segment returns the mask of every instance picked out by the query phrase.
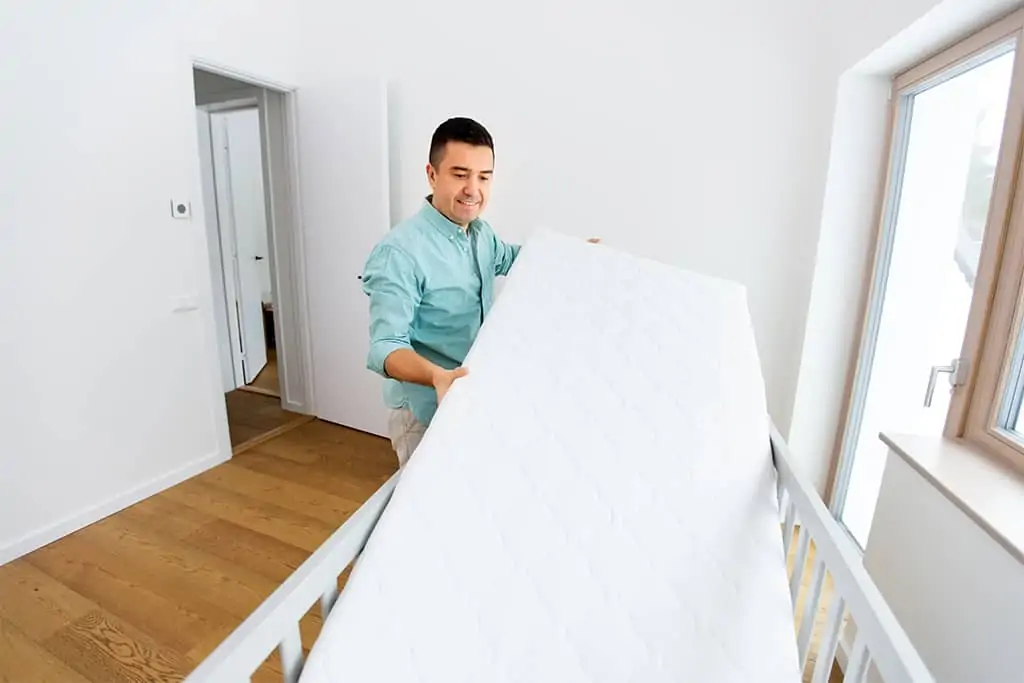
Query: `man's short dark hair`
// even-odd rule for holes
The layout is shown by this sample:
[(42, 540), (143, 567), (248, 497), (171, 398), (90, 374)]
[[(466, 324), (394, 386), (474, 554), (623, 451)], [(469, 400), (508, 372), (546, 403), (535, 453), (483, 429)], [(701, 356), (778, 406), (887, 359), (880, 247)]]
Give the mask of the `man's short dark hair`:
[(493, 156), (494, 150), (493, 140), (490, 134), (483, 125), (471, 119), (463, 117), (455, 117), (447, 120), (438, 126), (433, 135), (431, 141), (429, 157), (430, 164), (437, 168), (441, 160), (447, 142), (460, 142), (475, 146), (485, 146), (491, 149)]

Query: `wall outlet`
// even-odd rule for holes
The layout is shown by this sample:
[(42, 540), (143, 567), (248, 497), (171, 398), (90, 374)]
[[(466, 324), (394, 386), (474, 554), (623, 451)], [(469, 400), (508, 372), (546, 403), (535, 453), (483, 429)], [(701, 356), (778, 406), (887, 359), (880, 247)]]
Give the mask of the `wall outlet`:
[(191, 207), (188, 201), (172, 199), (170, 203), (172, 216), (177, 219), (187, 219), (191, 218)]

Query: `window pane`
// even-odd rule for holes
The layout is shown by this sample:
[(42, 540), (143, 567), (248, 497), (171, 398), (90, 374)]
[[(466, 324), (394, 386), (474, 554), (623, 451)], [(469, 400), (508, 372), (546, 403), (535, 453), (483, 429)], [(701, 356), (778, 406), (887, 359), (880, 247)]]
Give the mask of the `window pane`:
[(1024, 411), (1021, 410), (1021, 406), (1024, 401), (1024, 329), (1018, 330), (1014, 353), (1002, 406), (1000, 426), (1024, 439)]
[(1015, 51), (1003, 49), (964, 70), (958, 67), (938, 76), (933, 84), (919, 91), (901, 93), (900, 112), (904, 127), (897, 131), (896, 150), (905, 149), (905, 155), (894, 154), (893, 184), (888, 190), (893, 212), (886, 217), (866, 342), (862, 349), (854, 406), (844, 439), (841, 468), (848, 473), (844, 488), (841, 480), (835, 506), (840, 519), (860, 545), (866, 546), (888, 451), (878, 436), (883, 431), (935, 435), (943, 433), (950, 402), (949, 374), (940, 374), (929, 402), (924, 401), (932, 369), (948, 368), (961, 353), (988, 215), (1013, 69)]

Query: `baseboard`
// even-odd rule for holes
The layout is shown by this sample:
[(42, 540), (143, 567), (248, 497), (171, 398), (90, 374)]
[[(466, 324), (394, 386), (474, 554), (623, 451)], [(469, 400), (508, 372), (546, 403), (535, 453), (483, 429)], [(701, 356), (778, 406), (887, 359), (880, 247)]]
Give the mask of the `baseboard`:
[(170, 472), (150, 480), (136, 487), (40, 529), (29, 533), (11, 543), (0, 547), (0, 566), (29, 553), (175, 485), (229, 459), (230, 455), (217, 452), (187, 463)]

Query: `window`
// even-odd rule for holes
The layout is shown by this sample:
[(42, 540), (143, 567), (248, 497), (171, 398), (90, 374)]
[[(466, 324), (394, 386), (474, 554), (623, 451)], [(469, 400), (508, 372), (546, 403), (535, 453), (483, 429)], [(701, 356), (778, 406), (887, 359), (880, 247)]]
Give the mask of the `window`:
[(858, 359), (842, 438), (832, 504), (833, 511), (861, 546), (866, 542), (888, 449), (877, 437), (881, 431), (940, 435), (963, 440), (1024, 470), (1024, 215), (1024, 171), (1020, 162), (1024, 121), (1024, 10), (1020, 10), (894, 78), (891, 96), (892, 113), (886, 184), (879, 219), (878, 238)]
[(990, 284), (986, 289), (987, 299), (978, 303), (977, 343), (972, 347), (965, 347), (964, 354), (974, 364), (973, 383), (959, 400), (962, 417), (961, 425), (953, 424), (947, 434), (979, 446), (1024, 471), (1024, 318), (1024, 207), (1024, 168), (1020, 165), (1019, 146), (1011, 168), (1000, 168), (998, 172), (1014, 179), (1010, 210), (999, 240), (994, 239), (984, 245), (992, 262)]

